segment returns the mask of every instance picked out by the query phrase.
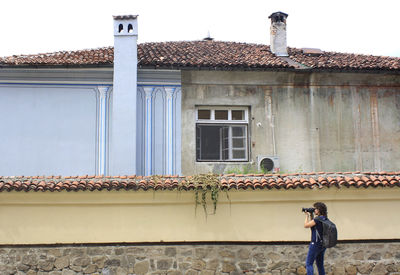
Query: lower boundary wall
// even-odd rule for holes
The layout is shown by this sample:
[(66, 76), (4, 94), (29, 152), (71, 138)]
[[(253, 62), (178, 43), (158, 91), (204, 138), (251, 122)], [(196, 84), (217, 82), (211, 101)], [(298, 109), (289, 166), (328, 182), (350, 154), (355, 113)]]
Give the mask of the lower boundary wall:
[[(279, 275), (306, 274), (304, 262), (308, 251), (308, 245), (306, 244), (220, 243), (164, 244), (151, 244), (60, 245), (42, 246), (0, 246), (0, 274), (53, 275), (81, 275), (85, 274), (108, 275), (126, 275), (130, 274), (179, 275), (246, 274), (262, 274)], [(325, 258), (325, 265), (326, 273), (331, 275), (348, 274), (354, 274), (400, 275), (400, 241), (382, 241), (380, 242), (366, 242), (340, 243), (335, 247), (327, 250)]]

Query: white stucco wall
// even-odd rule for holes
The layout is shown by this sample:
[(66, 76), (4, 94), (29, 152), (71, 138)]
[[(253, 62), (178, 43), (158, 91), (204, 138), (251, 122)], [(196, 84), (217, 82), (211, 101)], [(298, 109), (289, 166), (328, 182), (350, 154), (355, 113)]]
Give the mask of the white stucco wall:
[[(109, 167), (111, 175), (124, 175), (137, 173), (136, 153), (137, 127), (137, 111), (136, 107), (137, 101), (137, 42), (138, 36), (137, 17), (131, 17), (133, 18), (119, 19), (114, 18), (114, 64), (113, 85), (110, 132), (110, 151)], [(133, 32), (128, 32), (128, 25), (133, 28)], [(119, 25), (123, 29), (119, 32)]]

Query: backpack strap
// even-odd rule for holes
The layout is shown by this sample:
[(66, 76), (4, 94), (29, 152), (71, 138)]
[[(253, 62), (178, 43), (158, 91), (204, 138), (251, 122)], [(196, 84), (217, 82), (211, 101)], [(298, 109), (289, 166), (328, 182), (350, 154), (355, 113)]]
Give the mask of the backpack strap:
[[(322, 240), (322, 239), (318, 231), (317, 227), (315, 228), (316, 232), (316, 242), (318, 242), (318, 238), (321, 242)], [(314, 220), (318, 221), (322, 223), (321, 220), (323, 219), (320, 217), (316, 217)]]
[(322, 242), (322, 239), (319, 234), (317, 228), (316, 229), (316, 241), (317, 243), (319, 238)]

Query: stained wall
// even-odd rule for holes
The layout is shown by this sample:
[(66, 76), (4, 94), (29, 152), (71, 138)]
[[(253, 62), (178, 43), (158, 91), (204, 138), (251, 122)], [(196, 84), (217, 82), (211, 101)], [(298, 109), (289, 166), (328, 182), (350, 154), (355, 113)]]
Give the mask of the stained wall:
[[(205, 173), (225, 173), (231, 170), (241, 170), (249, 164), (257, 170), (257, 156), (278, 156), (281, 170), (286, 172), (307, 171), (397, 171), (400, 164), (400, 112), (400, 75), (363, 73), (281, 72), (258, 72), (182, 71), (182, 131), (188, 138), (182, 141), (182, 174)], [(245, 106), (250, 107), (251, 117), (249, 124), (249, 162), (196, 162), (195, 153), (195, 108), (200, 105)]]

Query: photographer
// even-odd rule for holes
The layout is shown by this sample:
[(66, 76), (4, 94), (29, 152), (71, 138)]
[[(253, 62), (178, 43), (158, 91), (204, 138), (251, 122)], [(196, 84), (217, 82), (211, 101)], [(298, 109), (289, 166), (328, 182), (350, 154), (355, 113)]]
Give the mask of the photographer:
[[(313, 264), (315, 260), (317, 266), (319, 275), (325, 275), (324, 264), (324, 256), (326, 248), (324, 248), (322, 244), (323, 228), (321, 220), (327, 220), (327, 208), (325, 204), (321, 202), (317, 202), (313, 204), (314, 208), (303, 208), (303, 211), (306, 215), (304, 226), (306, 228), (311, 228), (311, 241), (306, 261), (306, 265), (307, 275), (314, 275)], [(313, 214), (317, 215), (314, 219)]]

